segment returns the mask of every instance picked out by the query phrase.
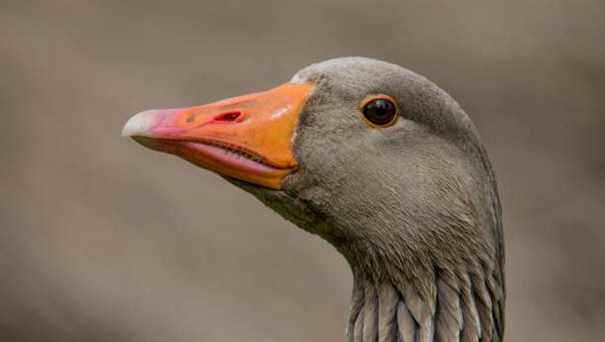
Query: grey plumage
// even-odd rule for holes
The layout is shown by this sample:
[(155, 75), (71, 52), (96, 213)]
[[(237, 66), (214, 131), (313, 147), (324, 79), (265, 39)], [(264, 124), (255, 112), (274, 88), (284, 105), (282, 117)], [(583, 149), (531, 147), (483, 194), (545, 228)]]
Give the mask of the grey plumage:
[(399, 335), (398, 342), (415, 342), (416, 338), (416, 334), (418, 329), (418, 324), (411, 315), (408, 310), (404, 302), (400, 301), (397, 306), (397, 332)]
[[(425, 78), (393, 64), (364, 58), (335, 59), (307, 67), (293, 77), (292, 82), (315, 82), (316, 88), (303, 110), (294, 143), (297, 160), (301, 163), (299, 171), (287, 178), (283, 191), (268, 190), (235, 180), (231, 181), (248, 191), (298, 226), (327, 240), (343, 254), (352, 268), (355, 284), (347, 332), (349, 341), (380, 342), (398, 341), (429, 342), (471, 341), (498, 342), (502, 340), (504, 325), (504, 284), (501, 210), (493, 171), (475, 128), (466, 113), (449, 95)], [(370, 129), (360, 120), (358, 104), (367, 94), (387, 94), (395, 98), (401, 108), (402, 118), (395, 126), (382, 129)]]
[(379, 316), (380, 318), (378, 323), (379, 325), (378, 329), (379, 333), (379, 342), (390, 342), (394, 340), (394, 338), (398, 332), (398, 328), (397, 313), (399, 301), (399, 293), (389, 284), (382, 284), (378, 290), (378, 300)]

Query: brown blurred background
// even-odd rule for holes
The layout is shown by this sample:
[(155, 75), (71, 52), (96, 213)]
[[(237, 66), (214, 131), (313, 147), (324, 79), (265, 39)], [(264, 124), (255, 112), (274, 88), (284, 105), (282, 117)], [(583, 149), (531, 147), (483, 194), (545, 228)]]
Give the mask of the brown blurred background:
[(605, 341), (605, 162), (605, 5), (604, 1), (518, 0), (489, 5), (484, 1), (401, 1), (378, 2), (366, 0), (248, 1), (3, 1), (0, 5), (0, 190), (0, 341), (342, 341), (352, 278), (345, 261), (325, 242), (288, 224), (252, 197), (214, 175), (166, 155), (153, 153), (119, 136), (128, 115), (144, 109), (198, 104), (273, 86), (283, 82), (304, 65), (338, 56), (359, 55), (388, 60), (425, 74), (453, 95), (467, 110), (479, 128), (498, 174), (505, 215), (508, 290), (507, 341)]

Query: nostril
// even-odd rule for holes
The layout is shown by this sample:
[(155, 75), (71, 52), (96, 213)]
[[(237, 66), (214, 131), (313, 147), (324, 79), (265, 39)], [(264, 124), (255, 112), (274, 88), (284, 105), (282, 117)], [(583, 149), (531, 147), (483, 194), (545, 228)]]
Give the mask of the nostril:
[(229, 112), (221, 114), (217, 116), (212, 120), (215, 122), (233, 122), (237, 121), (242, 117), (242, 113), (238, 111), (234, 111), (236, 112)]

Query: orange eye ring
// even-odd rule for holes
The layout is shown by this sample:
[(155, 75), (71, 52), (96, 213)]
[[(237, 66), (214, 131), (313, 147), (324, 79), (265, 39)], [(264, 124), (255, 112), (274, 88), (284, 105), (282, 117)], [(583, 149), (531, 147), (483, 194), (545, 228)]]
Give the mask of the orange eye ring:
[(399, 115), (399, 109), (395, 100), (390, 96), (382, 94), (378, 94), (376, 95), (368, 95), (360, 104), (359, 110), (364, 120), (370, 127), (377, 128), (383, 128), (391, 126), (397, 122)]

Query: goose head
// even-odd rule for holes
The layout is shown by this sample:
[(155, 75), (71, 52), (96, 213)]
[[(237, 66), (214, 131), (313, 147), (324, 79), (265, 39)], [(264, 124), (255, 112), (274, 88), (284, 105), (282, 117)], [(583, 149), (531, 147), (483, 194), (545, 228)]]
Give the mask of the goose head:
[(270, 90), (189, 108), (144, 111), (132, 117), (124, 127), (123, 134), (152, 149), (176, 155), (196, 165), (222, 175), (230, 182), (250, 193), (281, 215), (306, 231), (317, 234), (332, 244), (348, 261), (354, 277), (354, 287), (347, 331), (349, 341), (501, 341), (503, 332), (504, 288), (501, 210), (492, 168), (472, 122), (455, 100), (429, 80), (400, 66), (368, 58), (350, 57), (330, 60), (309, 66), (297, 72), (289, 82)]

